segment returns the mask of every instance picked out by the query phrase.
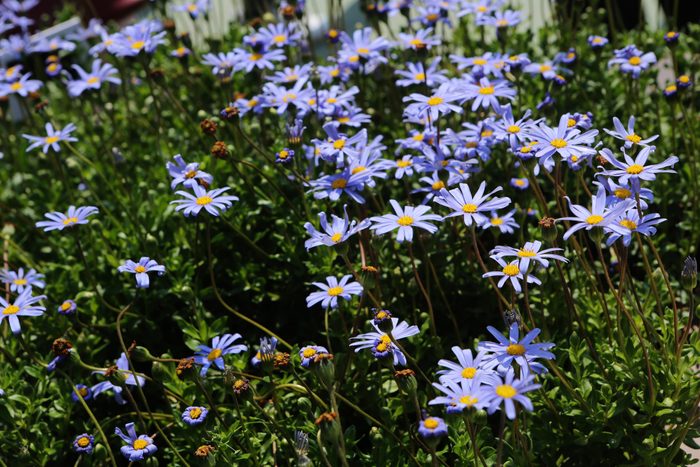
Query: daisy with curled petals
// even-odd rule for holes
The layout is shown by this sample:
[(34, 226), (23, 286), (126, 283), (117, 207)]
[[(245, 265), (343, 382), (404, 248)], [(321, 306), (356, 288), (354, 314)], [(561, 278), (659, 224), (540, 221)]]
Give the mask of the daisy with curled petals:
[(361, 284), (357, 282), (349, 282), (353, 275), (345, 275), (339, 280), (333, 276), (327, 276), (326, 283), (318, 282), (312, 284), (322, 290), (309, 294), (306, 299), (308, 309), (320, 302), (323, 308), (338, 308), (338, 297), (347, 300), (351, 300), (352, 295), (361, 295), (363, 288)]
[(649, 143), (657, 139), (660, 135), (655, 135), (649, 138), (644, 138), (635, 133), (634, 127), (635, 123), (635, 116), (630, 116), (627, 127), (626, 129), (617, 117), (613, 117), (613, 122), (615, 129), (615, 131), (605, 128), (604, 131), (611, 136), (624, 142), (624, 148), (629, 149), (634, 145), (638, 145), (644, 147), (648, 146)]
[(480, 225), (489, 221), (489, 218), (481, 213), (501, 209), (509, 205), (511, 200), (507, 197), (498, 197), (488, 200), (490, 196), (502, 190), (501, 186), (485, 194), (486, 186), (486, 182), (482, 182), (473, 196), (468, 184), (460, 183), (458, 187), (451, 190), (441, 189), (439, 196), (434, 197), (436, 203), (454, 210), (447, 217), (463, 216), (465, 225), (470, 226), (473, 224)]
[(434, 90), (430, 96), (426, 96), (418, 93), (413, 93), (403, 98), (403, 102), (411, 102), (404, 111), (404, 115), (414, 115), (420, 118), (429, 118), (431, 122), (436, 120), (440, 114), (444, 115), (453, 112), (458, 113), (462, 113), (463, 109), (458, 105), (452, 103), (461, 97), (459, 93), (453, 91), (451, 83), (444, 83)]
[(43, 295), (37, 296), (31, 296), (32, 291), (31, 288), (27, 288), (11, 303), (0, 297), (0, 325), (4, 319), (7, 319), (13, 334), (19, 334), (21, 330), (19, 316), (42, 316), (46, 307), (34, 305), (47, 297)]
[(488, 352), (480, 350), (474, 358), (471, 349), (463, 349), (457, 346), (453, 346), (452, 351), (457, 358), (458, 364), (450, 360), (442, 359), (438, 361), (438, 365), (446, 369), (437, 371), (441, 381), (450, 381), (459, 382), (463, 380), (471, 380), (479, 376), (482, 381), (488, 381), (490, 376), (494, 374), (494, 370), (490, 368), (484, 368), (484, 364), (488, 359)]
[(626, 247), (630, 245), (632, 238), (632, 234), (635, 232), (645, 236), (653, 236), (656, 232), (655, 225), (667, 221), (657, 213), (652, 213), (640, 216), (639, 212), (635, 206), (626, 212), (623, 216), (617, 219), (605, 229), (611, 234), (606, 241), (606, 245), (610, 246), (619, 239), (623, 239), (623, 243)]
[(311, 236), (305, 243), (307, 250), (321, 245), (330, 246), (334, 246), (343, 242), (353, 235), (369, 227), (370, 222), (368, 218), (363, 220), (358, 224), (354, 219), (351, 223), (347, 213), (347, 204), (344, 207), (344, 219), (331, 214), (331, 223), (329, 224), (325, 213), (319, 213), (320, 226), (323, 232), (319, 231), (309, 222), (305, 223), (304, 227)]
[(555, 253), (563, 250), (560, 248), (549, 248), (541, 250), (542, 241), (535, 241), (533, 242), (526, 242), (524, 246), (518, 249), (507, 246), (497, 246), (491, 251), (491, 255), (502, 258), (514, 257), (519, 259), (519, 267), (524, 271), (529, 271), (530, 261), (538, 263), (543, 267), (547, 268), (549, 264), (549, 260), (556, 260), (565, 262), (569, 262), (565, 257)]
[(70, 134), (77, 128), (72, 122), (62, 129), (55, 129), (51, 123), (46, 123), (45, 127), (47, 135), (45, 136), (36, 136), (25, 134), (21, 136), (32, 143), (27, 147), (26, 152), (28, 152), (38, 147), (42, 147), (42, 152), (47, 155), (49, 148), (56, 152), (60, 152), (60, 147), (59, 142), (65, 141), (68, 142), (73, 142), (78, 141), (77, 138), (71, 137)]
[(35, 92), (44, 85), (42, 82), (38, 80), (31, 79), (31, 73), (26, 73), (17, 80), (12, 82), (4, 83), (0, 83), (0, 97), (12, 94), (16, 94), (22, 97), (27, 97), (31, 93)]
[(70, 206), (66, 213), (54, 212), (45, 214), (45, 217), (49, 219), (48, 221), (40, 221), (35, 224), (37, 228), (43, 228), (46, 232), (54, 230), (62, 230), (68, 227), (72, 227), (79, 224), (88, 224), (88, 217), (98, 212), (98, 208), (93, 206), (86, 206), (80, 207)]
[(121, 84), (121, 79), (113, 75), (118, 74), (118, 70), (109, 63), (102, 63), (101, 59), (96, 59), (92, 64), (91, 72), (88, 72), (78, 65), (72, 66), (79, 77), (74, 80), (70, 80), (66, 83), (69, 93), (73, 97), (80, 96), (85, 90), (97, 90), (101, 88), (103, 82), (107, 82), (115, 84)]
[(389, 214), (371, 217), (370, 220), (373, 224), (370, 228), (378, 235), (383, 235), (398, 228), (397, 239), (398, 242), (412, 242), (413, 236), (413, 227), (420, 228), (427, 231), (432, 234), (437, 231), (438, 227), (426, 221), (443, 221), (442, 216), (426, 213), (431, 210), (429, 206), (407, 206), (402, 208), (397, 201), (392, 199), (390, 202), (396, 214)]
[(540, 162), (549, 172), (554, 164), (552, 158), (554, 154), (558, 154), (563, 161), (569, 159), (573, 156), (580, 158), (589, 154), (595, 154), (596, 150), (590, 147), (598, 133), (598, 130), (589, 130), (582, 134), (578, 128), (568, 128), (569, 114), (566, 114), (561, 117), (557, 128), (552, 128), (543, 123), (533, 130), (532, 137), (538, 142), (534, 147)]
[(397, 341), (414, 335), (420, 332), (419, 328), (414, 325), (410, 325), (404, 321), (400, 322), (398, 318), (391, 318), (392, 329), (390, 331), (391, 337), (380, 329), (377, 325), (371, 322), (376, 331), (362, 334), (350, 338), (351, 341), (350, 346), (355, 348), (355, 352), (365, 349), (371, 349), (374, 356), (378, 359), (393, 357), (393, 365), (406, 366), (406, 357), (397, 346), (393, 343), (392, 338)]
[(564, 234), (563, 239), (566, 240), (576, 231), (584, 229), (588, 231), (594, 228), (601, 228), (606, 227), (627, 210), (630, 206), (634, 204), (634, 200), (630, 199), (617, 203), (610, 208), (606, 207), (606, 192), (604, 187), (599, 186), (597, 193), (592, 199), (592, 205), (590, 210), (580, 205), (573, 204), (570, 199), (566, 197), (571, 211), (575, 217), (566, 217), (558, 219), (558, 221), (566, 220), (576, 222)]
[(444, 394), (433, 399), (428, 402), (429, 405), (436, 405), (441, 404), (446, 406), (446, 412), (449, 414), (461, 413), (466, 409), (474, 409), (476, 410), (486, 408), (490, 403), (489, 391), (482, 384), (479, 376), (471, 380), (464, 379), (460, 381), (449, 380), (441, 381), (441, 383), (433, 383), (433, 386), (439, 391)]
[(126, 272), (135, 274), (136, 282), (138, 288), (149, 288), (149, 279), (148, 272), (157, 272), (160, 277), (165, 273), (165, 266), (159, 265), (156, 261), (151, 259), (148, 257), (141, 257), (137, 263), (129, 259), (122, 265), (118, 267), (118, 272)]
[(147, 435), (137, 435), (133, 422), (126, 424), (125, 428), (128, 434), (124, 434), (120, 428), (115, 428), (115, 434), (117, 435), (127, 444), (121, 447), (120, 451), (125, 458), (129, 460), (129, 462), (141, 461), (155, 453), (158, 449), (152, 438)]
[(531, 383), (534, 379), (534, 375), (528, 374), (521, 379), (515, 379), (515, 375), (514, 371), (508, 371), (504, 379), (499, 378), (500, 380), (498, 384), (486, 387), (490, 394), (490, 404), (487, 410), (489, 414), (493, 413), (504, 405), (505, 412), (507, 417), (512, 420), (516, 418), (515, 401), (521, 405), (528, 411), (532, 411), (533, 407), (532, 403), (524, 393), (538, 389), (542, 385)]
[(172, 178), (171, 185), (171, 189), (175, 189), (180, 183), (186, 187), (191, 188), (199, 184), (210, 185), (213, 181), (213, 176), (199, 169), (200, 163), (187, 163), (179, 153), (173, 156), (173, 161), (166, 162), (166, 168)]
[(491, 271), (483, 274), (482, 277), (486, 278), (491, 277), (501, 277), (497, 285), (500, 288), (504, 285), (506, 281), (510, 281), (511, 284), (516, 293), (520, 293), (523, 290), (519, 282), (527, 278), (527, 283), (533, 283), (537, 285), (541, 285), (541, 281), (533, 275), (529, 274), (525, 276), (520, 268), (519, 260), (515, 260), (508, 263), (499, 257), (492, 256), (491, 258), (497, 262), (502, 269), (499, 271)]
[(225, 211), (231, 206), (233, 201), (238, 201), (238, 197), (230, 195), (223, 195), (221, 194), (230, 189), (229, 187), (220, 188), (209, 191), (199, 185), (193, 186), (194, 194), (184, 191), (175, 192), (185, 198), (172, 201), (169, 204), (176, 204), (176, 211), (182, 211), (187, 218), (193, 215), (197, 216), (203, 207), (210, 215), (216, 216)]
[(31, 269), (25, 274), (24, 268), (20, 267), (18, 271), (0, 270), (0, 281), (6, 284), (9, 284), (11, 292), (22, 293), (26, 288), (31, 289), (34, 287), (45, 288), (44, 275), (37, 273), (35, 269)]
[(623, 147), (621, 149), (624, 156), (624, 162), (617, 160), (609, 149), (603, 149), (601, 152), (604, 158), (616, 168), (602, 171), (600, 174), (605, 176), (618, 178), (618, 183), (622, 185), (629, 185), (634, 192), (638, 192), (640, 189), (641, 181), (655, 181), (657, 173), (675, 173), (675, 170), (669, 169), (679, 161), (679, 157), (671, 156), (661, 163), (646, 165), (650, 154), (655, 150), (655, 146), (646, 146), (638, 153), (634, 159), (626, 154)]
[(202, 366), (200, 373), (202, 377), (206, 376), (209, 367), (213, 364), (222, 371), (226, 370), (223, 356), (230, 354), (237, 354), (248, 349), (247, 345), (239, 344), (234, 344), (234, 342), (242, 337), (239, 333), (235, 334), (225, 334), (222, 336), (217, 336), (212, 339), (211, 347), (201, 343), (197, 348), (194, 358), (195, 363)]
[(486, 329), (496, 338), (497, 342), (480, 342), (478, 346), (479, 350), (487, 352), (492, 355), (485, 364), (486, 367), (499, 367), (509, 369), (513, 362), (517, 363), (521, 369), (527, 368), (538, 359), (543, 359), (550, 360), (555, 358), (554, 354), (548, 351), (555, 345), (552, 343), (531, 343), (541, 332), (539, 328), (535, 328), (520, 340), (519, 335), (519, 327), (517, 322), (510, 325), (509, 336), (507, 339), (500, 331), (490, 325)]

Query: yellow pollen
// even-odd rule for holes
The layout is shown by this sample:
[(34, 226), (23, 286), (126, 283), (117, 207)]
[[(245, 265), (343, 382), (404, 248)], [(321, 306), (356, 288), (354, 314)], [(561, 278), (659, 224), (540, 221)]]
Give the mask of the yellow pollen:
[(507, 131), (510, 133), (516, 133), (520, 132), (520, 127), (516, 125), (511, 125), (507, 127)]
[(421, 39), (417, 38), (415, 38), (410, 41), (410, 44), (413, 46), (419, 47), (424, 45), (424, 43)]
[(514, 183), (515, 185), (520, 187), (525, 186), (525, 181), (521, 179), (518, 179), (514, 181)]
[(690, 80), (689, 76), (685, 75), (680, 75), (678, 79), (681, 83), (688, 83)]
[(467, 367), (462, 370), (461, 375), (463, 378), (468, 379), (473, 379), (477, 372), (477, 369), (473, 367)]
[(137, 265), (135, 268), (135, 272), (140, 273), (142, 273), (146, 271), (146, 268), (142, 265)]
[(517, 252), (517, 256), (520, 257), (534, 257), (536, 256), (536, 252), (529, 250), (521, 249)]
[(576, 57), (576, 54), (572, 52), (569, 52), (566, 57), (568, 58), (566, 59), (572, 59)]
[(496, 22), (497, 27), (505, 27), (509, 25), (508, 21), (504, 19), (501, 19)]
[(340, 123), (348, 123), (350, 121), (350, 117), (346, 116), (345, 116), (335, 119)]
[(492, 86), (486, 86), (484, 87), (480, 87), (479, 92), (480, 94), (485, 95), (490, 95), (494, 94), (494, 87)]
[(595, 44), (598, 44), (603, 42), (603, 39), (599, 37), (595, 37), (592, 42)]
[(352, 169), (351, 174), (353, 175), (359, 173), (360, 173), (366, 170), (366, 167), (364, 166), (357, 166), (356, 168)]
[(275, 37), (274, 35), (273, 41), (278, 44), (281, 43), (285, 42), (286, 38), (286, 36), (284, 35), (276, 35)]
[(488, 129), (483, 131), (482, 132), (480, 136), (483, 138), (488, 137), (489, 137), (493, 135), (493, 131)]
[(413, 224), (414, 220), (412, 217), (408, 216), (401, 216), (397, 221), (397, 223), (401, 226), (409, 226)]
[(473, 60), (473, 64), (475, 65), (482, 66), (487, 64), (488, 63), (486, 59), (481, 58), (477, 58)]
[(145, 46), (145, 42), (143, 41), (136, 41), (131, 44), (131, 48), (135, 50), (139, 50), (143, 48)]
[(334, 297), (332, 296), (337, 296), (343, 293), (344, 289), (340, 286), (335, 286), (337, 287), (332, 287), (327, 290), (328, 295)]
[(368, 48), (358, 48), (357, 51), (358, 54), (363, 55), (369, 54), (369, 52), (370, 52)]
[(483, 6), (479, 6), (475, 9), (480, 13), (484, 13), (488, 11), (487, 7)]
[(79, 446), (84, 448), (90, 444), (90, 441), (88, 437), (83, 436), (77, 440), (78, 447)]
[(198, 419), (201, 415), (202, 414), (202, 410), (200, 408), (196, 407), (195, 407), (191, 409), (190, 408), (189, 414), (190, 418), (194, 419)]
[(429, 98), (427, 102), (429, 106), (436, 106), (441, 104), (442, 102), (443, 104), (443, 99), (442, 97), (434, 96), (430, 98)]
[(432, 418), (428, 418), (423, 421), (423, 423), (424, 427), (428, 429), (432, 430), (436, 429), (439, 425), (439, 423), (436, 419)]
[(469, 141), (464, 145), (468, 148), (476, 148), (478, 145), (478, 143), (474, 141)]
[(27, 280), (23, 278), (19, 278), (14, 280), (13, 283), (17, 285), (25, 285), (27, 284)]
[(293, 93), (288, 93), (283, 96), (282, 101), (285, 102), (285, 103), (290, 101), (296, 99), (297, 95)]
[(192, 3), (187, 6), (187, 8), (188, 12), (192, 13), (196, 11), (197, 9), (197, 5), (193, 3)]
[(58, 142), (60, 138), (57, 136), (51, 136), (45, 138), (45, 143), (48, 144), (52, 144)]
[(192, 170), (185, 174), (185, 178), (190, 179), (194, 178), (196, 176), (197, 172), (198, 171)]
[(313, 348), (306, 348), (303, 352), (303, 357), (308, 358), (309, 358), (315, 355), (316, 354), (316, 350)]
[(560, 138), (556, 138), (550, 142), (551, 145), (556, 148), (559, 149), (563, 148), (567, 146), (567, 142), (564, 140)]
[(420, 81), (425, 81), (426, 77), (425, 73), (418, 73), (414, 75), (415, 80)]
[(496, 387), (495, 391), (497, 395), (503, 398), (509, 399), (514, 397), (517, 393), (516, 389), (513, 386), (505, 384), (504, 385), (500, 385)]
[(499, 217), (495, 217), (490, 220), (490, 222), (491, 224), (496, 226), (504, 224), (503, 223), (503, 219)]
[(629, 166), (626, 170), (628, 174), (636, 175), (642, 172), (644, 168), (644, 167), (638, 164), (634, 164)]
[(262, 57), (262, 55), (257, 53), (254, 53), (250, 55), (249, 58), (250, 61), (257, 61), (261, 59)]
[(519, 356), (524, 354), (526, 350), (524, 346), (520, 344), (510, 344), (507, 348), (506, 352), (510, 355)]
[(633, 144), (637, 144), (641, 141), (642, 137), (634, 133), (631, 133), (625, 137), (626, 140), (632, 142)]
[(432, 13), (427, 15), (426, 14), (426, 19), (431, 22), (432, 22), (436, 21), (439, 17), (438, 14)]
[(540, 65), (539, 70), (542, 73), (549, 71), (553, 68), (552, 67), (548, 65)]
[(463, 205), (462, 210), (465, 214), (466, 213), (472, 214), (477, 212), (477, 210), (478, 206), (474, 204), (468, 203)]
[(572, 155), (570, 159), (572, 161), (570, 162), (576, 163), (579, 159), (579, 157), (575, 155)]
[(70, 217), (63, 220), (63, 224), (67, 226), (68, 225), (73, 224), (78, 222), (78, 221), (77, 217)]
[(574, 118), (569, 118), (567, 121), (567, 127), (572, 128), (570, 127), (574, 127), (576, 124), (576, 120), (572, 119)]
[(285, 159), (287, 158), (289, 154), (288, 151), (284, 150), (282, 150), (278, 152), (280, 160), (281, 159)]
[(346, 187), (347, 185), (347, 180), (343, 178), (338, 178), (332, 182), (331, 187), (334, 189), (342, 189)]
[(94, 76), (91, 76), (85, 81), (89, 84), (94, 84), (99, 82), (99, 78)]
[(417, 133), (411, 138), (415, 141), (423, 141), (425, 137), (423, 133)]
[(23, 88), (23, 84), (22, 83), (18, 81), (19, 82), (12, 83), (10, 87), (13, 91), (17, 91)]
[(308, 104), (313, 106), (313, 105), (317, 104), (315, 103), (317, 102), (315, 98), (310, 98), (312, 99), (308, 99), (307, 102)]
[(673, 92), (677, 91), (677, 86), (675, 85), (670, 85), (665, 88), (666, 93), (667, 92)]
[(47, 70), (50, 72), (54, 72), (58, 67), (59, 66), (55, 63), (52, 63), (48, 65)]
[(342, 238), (342, 234), (340, 233), (336, 233), (331, 236), (331, 240), (335, 243), (339, 243)]
[(199, 197), (196, 200), (196, 204), (202, 206), (208, 205), (208, 204), (212, 203), (213, 199), (209, 196), (206, 195)]
[(345, 140), (340, 139), (333, 142), (333, 145), (334, 149), (339, 150), (344, 148), (345, 144)]
[(329, 72), (329, 73), (331, 77), (337, 77), (339, 75), (340, 71), (339, 69), (334, 69)]
[(398, 168), (404, 168), (410, 166), (412, 163), (412, 161), (408, 160), (398, 160), (396, 163)]
[(595, 225), (599, 223), (604, 220), (603, 216), (599, 215), (591, 215), (586, 219), (586, 223), (590, 225)]
[(71, 303), (67, 301), (66, 300), (63, 304), (62, 302), (61, 309), (62, 311), (66, 311), (71, 308)]
[(628, 198), (630, 197), (632, 193), (629, 189), (622, 188), (618, 188), (614, 190), (614, 196), (618, 198), (623, 200)]
[(376, 319), (384, 319), (388, 317), (387, 313), (386, 312), (382, 310), (382, 311), (377, 312), (375, 316)]
[(247, 106), (250, 108), (255, 107), (258, 103), (258, 101), (254, 99), (252, 99), (248, 101)]
[(478, 402), (478, 398), (471, 396), (466, 395), (468, 396), (464, 396), (459, 399), (460, 403), (470, 407), (477, 403)]
[(20, 311), (19, 307), (13, 304), (5, 308), (2, 313), (4, 315), (12, 315), (16, 314)]
[(531, 152), (532, 148), (528, 146), (525, 146), (520, 148), (520, 152), (523, 153), (527, 154), (527, 153)]
[(633, 221), (628, 219), (624, 219), (620, 221), (619, 220), (619, 224), (624, 227), (632, 231), (636, 229), (637, 228), (637, 224)]
[(505, 275), (510, 276), (517, 276), (520, 272), (518, 265), (514, 263), (512, 263), (505, 266), (502, 271)]
[(628, 63), (634, 66), (640, 65), (641, 61), (640, 57), (636, 56), (629, 58)]
[(337, 101), (337, 99), (332, 97), (327, 99), (327, 102), (331, 104), (335, 104)]
[(146, 440), (142, 439), (138, 439), (134, 441), (132, 447), (136, 450), (141, 450), (147, 447), (149, 443)]
[(214, 348), (216, 349), (211, 350), (207, 356), (207, 360), (209, 361), (213, 361), (220, 357), (222, 353), (222, 350), (218, 348)]
[(445, 185), (443, 181), (438, 181), (432, 184), (432, 190), (437, 191), (445, 187)]
[(354, 55), (348, 58), (348, 60), (349, 62), (354, 63), (358, 62), (360, 58), (358, 55)]

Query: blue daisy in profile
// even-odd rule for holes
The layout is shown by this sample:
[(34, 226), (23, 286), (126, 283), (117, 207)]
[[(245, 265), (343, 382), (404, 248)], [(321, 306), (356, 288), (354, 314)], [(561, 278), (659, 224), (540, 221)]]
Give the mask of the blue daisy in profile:
[(230, 354), (235, 354), (248, 350), (247, 346), (243, 344), (234, 344), (234, 342), (242, 337), (239, 333), (234, 334), (225, 334), (222, 336), (217, 336), (213, 338), (211, 347), (203, 344), (199, 345), (194, 357), (195, 363), (202, 366), (200, 372), (200, 376), (205, 377), (210, 366), (213, 364), (221, 371), (225, 371), (225, 364), (223, 356)]

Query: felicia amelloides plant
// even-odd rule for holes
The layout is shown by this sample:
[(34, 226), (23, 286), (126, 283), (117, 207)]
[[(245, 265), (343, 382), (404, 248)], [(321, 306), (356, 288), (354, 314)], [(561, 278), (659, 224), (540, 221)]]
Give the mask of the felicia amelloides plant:
[(536, 12), (517, 2), (494, 0), (359, 1), (363, 15), (357, 24), (346, 21), (345, 2), (330, 2), (322, 13), (312, 1), (262, 1), (246, 20), (225, 24), (224, 2), (171, 0), (150, 2), (138, 19), (118, 26), (91, 19), (68, 33), (47, 20), (70, 17), (71, 9), (37, 16), (39, 0), (12, 1), (0, 4), (0, 210), (3, 222), (0, 309), (0, 464), (210, 465), (690, 465), (700, 432), (696, 303), (699, 206), (695, 58), (700, 27), (669, 16), (672, 31), (620, 30), (616, 12), (554, 2), (547, 29), (534, 30)]

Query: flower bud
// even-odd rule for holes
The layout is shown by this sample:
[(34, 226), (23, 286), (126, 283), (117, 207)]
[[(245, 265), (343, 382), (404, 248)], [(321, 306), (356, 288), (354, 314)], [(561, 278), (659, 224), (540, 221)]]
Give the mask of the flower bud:
[(136, 346), (131, 353), (131, 358), (135, 361), (142, 362), (153, 361), (154, 357), (151, 354), (148, 349), (142, 346)]
[(123, 371), (119, 370), (116, 366), (113, 366), (108, 368), (104, 374), (110, 382), (114, 385), (119, 387), (123, 387), (127, 379), (127, 375)]
[(549, 217), (545, 217), (539, 220), (539, 225), (544, 239), (549, 242), (553, 242), (557, 237), (557, 227), (554, 218)]
[(194, 363), (194, 358), (190, 357), (191, 358), (184, 358), (179, 361), (176, 370), (176, 374), (179, 379), (183, 380), (194, 375), (195, 374)]
[(225, 142), (221, 141), (216, 141), (212, 146), (210, 151), (213, 156), (219, 159), (226, 159), (229, 155), (229, 151), (227, 146)]
[(410, 369), (405, 369), (394, 372), (394, 377), (401, 391), (411, 397), (412, 397), (416, 394), (417, 384), (414, 371)]
[(340, 426), (337, 420), (337, 413), (333, 412), (324, 412), (315, 421), (315, 423), (320, 429), (323, 438), (334, 445), (338, 444), (341, 433)]
[(213, 120), (209, 119), (204, 119), (200, 124), (200, 128), (204, 134), (210, 135), (212, 136), (216, 133), (217, 129), (217, 125)]
[(681, 276), (683, 284), (691, 291), (695, 289), (697, 285), (697, 263), (696, 258), (688, 256), (684, 261)]
[(171, 376), (169, 370), (167, 366), (161, 362), (153, 361), (151, 369), (151, 374), (154, 380), (161, 382), (165, 382), (170, 380)]
[(328, 389), (332, 388), (335, 382), (335, 371), (333, 359), (333, 354), (321, 353), (315, 357), (313, 362), (310, 366), (310, 368), (324, 387)]

